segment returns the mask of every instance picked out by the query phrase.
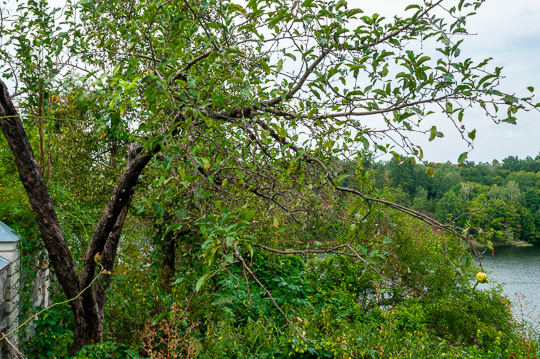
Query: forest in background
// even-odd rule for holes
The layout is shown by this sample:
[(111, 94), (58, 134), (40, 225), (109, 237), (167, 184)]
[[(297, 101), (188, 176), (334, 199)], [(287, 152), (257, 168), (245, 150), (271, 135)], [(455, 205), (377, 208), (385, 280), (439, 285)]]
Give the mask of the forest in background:
[(508, 156), (500, 162), (495, 160), (490, 163), (476, 163), (468, 161), (459, 166), (449, 163), (437, 165), (436, 174), (431, 178), (427, 176), (425, 165), (407, 161), (401, 161), (394, 159), (390, 161), (369, 163), (366, 167), (374, 169), (375, 187), (380, 190), (389, 187), (402, 190), (399, 202), (416, 210), (431, 215), (442, 223), (451, 221), (462, 228), (473, 232), (485, 231), (479, 240), (488, 240), (500, 244), (511, 244), (522, 241), (532, 244), (540, 244), (540, 214), (538, 210), (540, 205), (540, 154), (534, 158), (528, 157), (522, 160), (515, 156)]

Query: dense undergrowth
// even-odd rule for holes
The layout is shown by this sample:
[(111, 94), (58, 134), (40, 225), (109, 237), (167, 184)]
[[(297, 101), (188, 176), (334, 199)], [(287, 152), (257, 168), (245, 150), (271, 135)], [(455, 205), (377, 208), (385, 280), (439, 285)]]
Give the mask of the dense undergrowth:
[[(209, 268), (202, 260), (201, 238), (189, 238), (179, 244), (175, 272), (171, 285), (163, 282), (160, 252), (155, 250), (155, 243), (145, 241), (140, 221), (133, 217), (126, 227), (126, 235), (109, 293), (103, 343), (87, 347), (77, 353), (76, 358), (426, 358), (537, 358), (540, 354), (540, 337), (533, 324), (516, 317), (509, 301), (499, 288), (487, 290), (481, 283), (475, 287), (474, 275), (479, 270), (466, 246), (450, 236), (440, 236), (420, 222), (389, 211), (378, 221), (370, 219), (362, 228), (343, 228), (329, 220), (318, 230), (333, 240), (323, 245), (350, 242), (361, 257), (338, 255), (281, 255), (255, 249), (250, 265), (263, 287), (247, 276), (237, 262), (221, 270), (219, 262), (211, 267), (211, 277), (195, 292), (196, 283)], [(23, 328), (20, 332), (27, 358), (65, 358), (73, 337), (73, 319), (69, 306), (65, 304), (49, 309), (34, 322), (35, 336), (30, 339)], [(28, 293), (34, 268), (40, 257), (39, 237), (22, 189), (3, 176), (1, 195), (11, 200), (0, 203), (4, 221), (26, 239), (23, 248), (23, 292)], [(81, 217), (82, 212), (58, 191), (55, 195), (60, 211), (64, 210), (66, 227), (74, 238), (82, 236), (68, 219), (74, 216)], [(258, 241), (275, 244), (288, 235), (262, 223), (261, 228), (252, 230)], [(24, 295), (21, 318), (26, 318), (38, 310)], [(64, 299), (53, 286), (54, 302)], [(298, 248), (318, 245), (308, 241)], [(83, 212), (88, 217), (92, 212), (88, 210)]]
[[(367, 358), (537, 358), (540, 352), (538, 332), (521, 324), (512, 313), (510, 301), (502, 293), (501, 289), (484, 289), (481, 284), (474, 288), (474, 274), (478, 271), (466, 247), (449, 238), (448, 243), (416, 221), (395, 218), (396, 228), (391, 239), (371, 240), (370, 244), (358, 244), (358, 251), (364, 251), (365, 262), (346, 256), (319, 256), (275, 255), (255, 250), (252, 266), (263, 286), (272, 294), (272, 298), (251, 279), (248, 284), (241, 267), (233, 265), (216, 273), (194, 294), (193, 289), (204, 268), (198, 259), (198, 250), (186, 250), (172, 288), (165, 289), (159, 286), (158, 269), (150, 265), (115, 274), (106, 320), (105, 343), (86, 348), (77, 354), (78, 358)], [(66, 355), (72, 334), (69, 323), (70, 313), (68, 307), (55, 307), (37, 322), (36, 335), (27, 345), (28, 358), (62, 358)], [(273, 299), (286, 316), (281, 314)]]

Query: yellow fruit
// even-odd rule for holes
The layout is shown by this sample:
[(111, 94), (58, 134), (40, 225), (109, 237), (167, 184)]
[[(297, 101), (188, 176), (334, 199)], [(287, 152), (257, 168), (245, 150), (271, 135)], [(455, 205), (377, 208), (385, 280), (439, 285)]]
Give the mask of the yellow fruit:
[(476, 278), (478, 282), (482, 283), (486, 283), (487, 281), (487, 275), (485, 273), (481, 272), (480, 272), (476, 274)]

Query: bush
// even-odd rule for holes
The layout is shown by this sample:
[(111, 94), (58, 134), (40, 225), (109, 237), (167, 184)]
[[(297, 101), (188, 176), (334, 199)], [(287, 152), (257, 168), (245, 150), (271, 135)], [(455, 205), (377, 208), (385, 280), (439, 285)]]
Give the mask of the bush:
[(505, 333), (503, 342), (503, 346), (508, 345), (514, 329), (509, 301), (497, 290), (482, 291), (478, 290), (467, 294), (454, 293), (446, 297), (437, 297), (427, 300), (424, 306), (428, 324), (437, 334), (454, 342), (469, 345), (476, 345), (489, 349), (493, 349), (496, 342), (500, 341), (501, 333)]
[(87, 346), (83, 348), (74, 355), (71, 359), (84, 359), (88, 358), (97, 359), (105, 359), (109, 358), (120, 359), (136, 359), (140, 358), (137, 353), (133, 351), (122, 345), (119, 345), (113, 342), (103, 342), (103, 343)]
[(73, 333), (71, 329), (74, 325), (73, 316), (69, 306), (64, 305), (62, 306), (55, 306), (41, 314), (34, 322), (34, 335), (26, 345), (25, 349), (28, 358), (46, 358), (50, 359), (66, 357), (73, 338)]

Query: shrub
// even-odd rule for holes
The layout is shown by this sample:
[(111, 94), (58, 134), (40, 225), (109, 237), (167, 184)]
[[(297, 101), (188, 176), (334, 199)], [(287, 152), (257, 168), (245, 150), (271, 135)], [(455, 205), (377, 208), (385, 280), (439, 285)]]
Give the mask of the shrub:
[(123, 345), (119, 345), (113, 342), (103, 342), (103, 343), (87, 346), (83, 348), (75, 354), (75, 356), (70, 359), (105, 359), (109, 358), (120, 359), (138, 359), (140, 358), (137, 353), (129, 349)]
[(68, 350), (73, 338), (73, 333), (71, 329), (74, 325), (72, 312), (66, 304), (62, 306), (55, 306), (41, 314), (34, 322), (34, 335), (25, 346), (25, 350), (28, 358), (49, 358), (47, 359), (63, 358), (67, 356)]
[(478, 290), (467, 294), (453, 293), (445, 297), (441, 296), (428, 299), (425, 304), (425, 309), (428, 325), (439, 335), (449, 339), (456, 343), (462, 343), (468, 345), (478, 345), (487, 349), (492, 349), (493, 344), (500, 340), (500, 333), (504, 333), (503, 346), (510, 340), (514, 331), (511, 312), (508, 300), (497, 290), (482, 291)]

